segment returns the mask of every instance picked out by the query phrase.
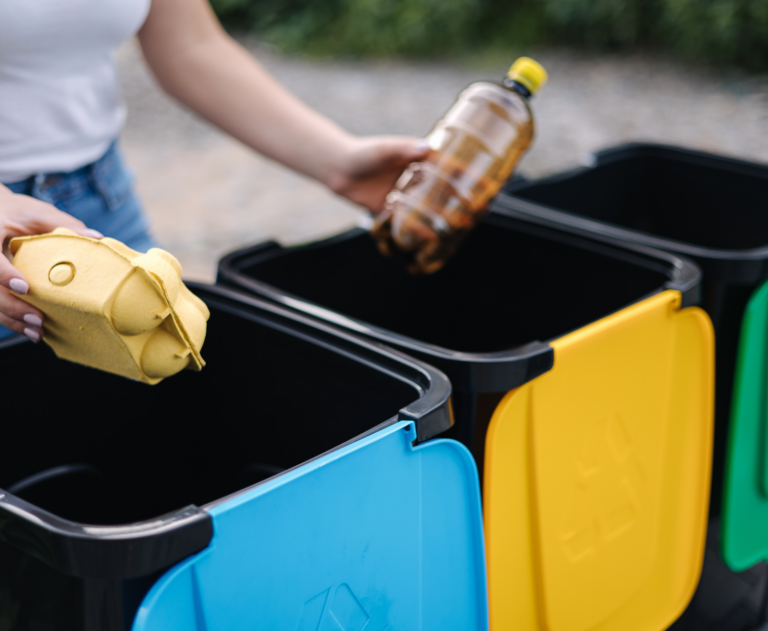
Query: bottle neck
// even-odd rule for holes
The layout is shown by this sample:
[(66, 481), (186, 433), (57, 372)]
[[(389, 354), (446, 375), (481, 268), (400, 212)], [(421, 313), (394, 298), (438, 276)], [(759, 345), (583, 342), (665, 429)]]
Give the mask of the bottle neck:
[(529, 99), (533, 94), (522, 84), (516, 80), (507, 77), (503, 80), (502, 84), (505, 88), (518, 93), (524, 98)]

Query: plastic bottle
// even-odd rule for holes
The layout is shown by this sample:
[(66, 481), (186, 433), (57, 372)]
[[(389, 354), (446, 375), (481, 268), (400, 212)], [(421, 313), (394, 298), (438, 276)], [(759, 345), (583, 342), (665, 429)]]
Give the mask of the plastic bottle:
[(502, 85), (486, 82), (475, 82), (465, 89), (447, 113), (435, 126), (428, 137), (431, 152), (425, 161), (412, 163), (404, 172), (387, 198), (384, 210), (376, 217), (371, 233), (385, 255), (399, 254), (404, 257), (410, 272), (428, 274), (440, 269), (483, 215), (487, 204), (500, 189), (531, 142), (534, 131), (534, 122), (528, 99), (547, 81), (547, 74), (543, 67), (530, 58), (522, 57), (512, 65)]

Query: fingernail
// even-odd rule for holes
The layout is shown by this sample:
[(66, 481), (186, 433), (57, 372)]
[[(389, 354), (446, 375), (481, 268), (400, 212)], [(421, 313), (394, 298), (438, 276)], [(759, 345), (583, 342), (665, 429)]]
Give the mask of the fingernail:
[(10, 280), (9, 285), (11, 290), (19, 294), (27, 294), (29, 290), (29, 286), (27, 282), (17, 278), (15, 278)]
[(104, 238), (103, 234), (96, 230), (91, 229), (87, 229), (83, 231), (83, 235), (91, 238), (100, 239)]
[(430, 149), (429, 141), (425, 138), (426, 139), (421, 139), (416, 142), (415, 145), (415, 150), (419, 152), (421, 152), (426, 151)]
[(24, 335), (25, 335), (34, 342), (40, 342), (40, 334), (35, 329), (29, 328), (25, 328), (23, 331)]
[(43, 324), (42, 319), (38, 316), (34, 314), (27, 314), (23, 316), (24, 323), (25, 322), (36, 327), (42, 328)]

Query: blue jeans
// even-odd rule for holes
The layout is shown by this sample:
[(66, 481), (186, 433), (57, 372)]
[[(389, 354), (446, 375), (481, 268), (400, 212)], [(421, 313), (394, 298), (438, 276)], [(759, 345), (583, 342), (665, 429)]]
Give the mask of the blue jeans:
[[(86, 226), (121, 241), (136, 251), (145, 252), (156, 245), (149, 232), (148, 222), (141, 205), (133, 190), (133, 176), (126, 168), (116, 141), (101, 158), (94, 163), (69, 173), (38, 174), (26, 180), (5, 185), (14, 193), (25, 194), (49, 203), (84, 222)], [(13, 334), (9, 329), (0, 326), (0, 339)]]

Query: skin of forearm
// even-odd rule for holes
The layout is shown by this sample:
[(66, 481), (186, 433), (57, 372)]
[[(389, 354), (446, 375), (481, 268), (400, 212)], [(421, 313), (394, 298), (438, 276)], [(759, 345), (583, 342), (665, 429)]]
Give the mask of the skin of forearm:
[(167, 44), (162, 48), (140, 36), (146, 60), (161, 86), (167, 93), (218, 127), (259, 152), (334, 188), (340, 170), (344, 168), (344, 157), (353, 137), (329, 120), (312, 110), (277, 83), (251, 55), (219, 28), (213, 28), (197, 41), (187, 40), (176, 45), (175, 50), (169, 50)]

